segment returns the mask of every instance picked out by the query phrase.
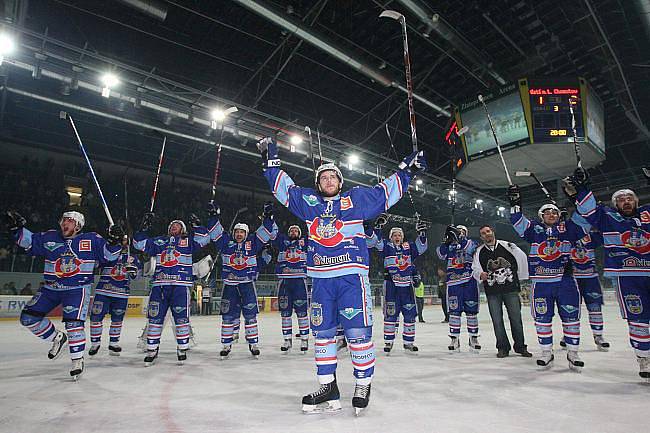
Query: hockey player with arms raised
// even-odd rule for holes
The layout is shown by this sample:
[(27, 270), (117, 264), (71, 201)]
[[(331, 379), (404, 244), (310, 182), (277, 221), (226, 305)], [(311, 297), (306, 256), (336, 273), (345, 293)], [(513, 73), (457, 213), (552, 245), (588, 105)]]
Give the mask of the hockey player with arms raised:
[(422, 152), (414, 152), (402, 161), (397, 172), (374, 187), (356, 187), (342, 193), (343, 178), (340, 170), (333, 164), (322, 164), (315, 173), (315, 188), (298, 187), (280, 167), (277, 146), (273, 139), (266, 138), (257, 143), (263, 159), (264, 174), (276, 199), (307, 224), (309, 235), (307, 261), (307, 273), (312, 279), (311, 319), (315, 340), (315, 358), (320, 386), (318, 390), (303, 397), (303, 413), (340, 410), (340, 396), (335, 375), (337, 363), (335, 333), (339, 321), (344, 328), (354, 370), (355, 388), (352, 404), (357, 415), (368, 405), (375, 360), (374, 346), (372, 342), (372, 297), (368, 278), (369, 256), (363, 224), (364, 220), (373, 219), (399, 201), (410, 182), (415, 170), (425, 170), (426, 164)]
[(199, 226), (200, 222), (194, 214), (190, 218), (192, 229), (191, 238), (184, 222), (180, 220), (174, 220), (170, 222), (165, 236), (147, 237), (154, 216), (153, 212), (144, 215), (139, 232), (134, 235), (133, 244), (136, 249), (156, 258), (156, 265), (152, 280), (152, 286), (147, 311), (149, 322), (147, 329), (147, 354), (144, 360), (145, 366), (150, 366), (154, 363), (158, 356), (161, 335), (166, 314), (170, 309), (174, 319), (177, 344), (177, 358), (180, 365), (188, 358), (186, 353), (189, 348), (190, 330), (189, 310), (190, 306), (190, 290), (193, 285), (194, 278), (192, 266), (192, 254), (208, 244), (209, 238), (206, 227)]
[(221, 329), (221, 341), (223, 346), (220, 353), (221, 359), (226, 359), (230, 354), (232, 347), (235, 324), (243, 313), (245, 324), (245, 334), (251, 355), (256, 358), (261, 354), (258, 346), (259, 338), (257, 319), (258, 309), (257, 296), (254, 283), (258, 273), (258, 255), (266, 245), (277, 236), (277, 226), (273, 220), (273, 209), (271, 203), (265, 204), (263, 212), (263, 222), (255, 233), (251, 233), (247, 224), (240, 222), (234, 225), (232, 236), (224, 231), (223, 227), (219, 220), (220, 209), (214, 202), (210, 202), (208, 208), (211, 218), (208, 224), (210, 238), (222, 258), (222, 278), (224, 284), (221, 305), (222, 324)]
[[(108, 231), (108, 240), (93, 232), (81, 233), (85, 223), (84, 215), (76, 211), (68, 211), (63, 213), (59, 223), (60, 230), (51, 230), (36, 234), (25, 228), (26, 220), (17, 212), (8, 212), (9, 230), (14, 236), (18, 245), (27, 250), (30, 255), (44, 257), (44, 276), (45, 284), (27, 303), (21, 313), (20, 320), (22, 325), (26, 327), (36, 336), (46, 341), (53, 342), (48, 354), (48, 359), (56, 359), (67, 341), (73, 365), (69, 373), (76, 381), (84, 371), (84, 354), (86, 338), (84, 324), (87, 314), (91, 288), (94, 278), (94, 266), (101, 261), (109, 261), (118, 259), (123, 231), (119, 226), (111, 226)], [(57, 329), (46, 316), (58, 305), (62, 306), (63, 320), (67, 334)]]
[(278, 296), (278, 301), (282, 322), (282, 332), (284, 341), (281, 347), (282, 352), (288, 352), (292, 346), (292, 314), (294, 310), (298, 320), (298, 325), (301, 342), (300, 350), (303, 354), (308, 350), (309, 320), (307, 312), (306, 261), (307, 240), (302, 236), (302, 229), (297, 225), (292, 225), (288, 228), (287, 235), (279, 234), (272, 244), (278, 251), (276, 270), (276, 275), (279, 281)]
[(384, 307), (384, 352), (390, 353), (394, 345), (396, 324), (399, 320), (400, 312), (403, 316), (404, 324), (402, 335), (404, 343), (404, 349), (409, 353), (416, 353), (419, 349), (415, 344), (415, 319), (418, 312), (415, 300), (412, 277), (415, 272), (414, 260), (427, 250), (426, 223), (418, 221), (415, 228), (418, 234), (415, 242), (409, 242), (404, 239), (404, 233), (401, 227), (391, 227), (388, 241), (384, 240), (381, 230), (387, 221), (387, 216), (381, 214), (375, 223), (373, 236), (369, 240), (368, 246), (376, 249), (382, 254), (385, 272), (384, 289), (385, 296)]
[(602, 233), (605, 250), (604, 276), (611, 279), (617, 291), (617, 297), (623, 318), (628, 322), (630, 343), (636, 354), (640, 369), (638, 374), (644, 379), (650, 382), (650, 205), (639, 206), (639, 201), (635, 192), (629, 189), (618, 190), (611, 196), (611, 207), (597, 203), (595, 198), (589, 187), (588, 174), (584, 169), (578, 168), (574, 175), (564, 180), (564, 188), (567, 195), (574, 197), (578, 211), (591, 225)]

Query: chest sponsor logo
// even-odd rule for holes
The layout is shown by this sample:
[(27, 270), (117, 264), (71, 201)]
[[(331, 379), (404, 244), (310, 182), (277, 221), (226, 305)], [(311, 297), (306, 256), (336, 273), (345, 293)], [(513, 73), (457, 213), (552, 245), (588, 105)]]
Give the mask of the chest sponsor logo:
[(322, 256), (316, 253), (313, 257), (314, 265), (317, 266), (328, 266), (341, 264), (350, 262), (351, 258), (349, 252), (341, 255), (335, 256)]

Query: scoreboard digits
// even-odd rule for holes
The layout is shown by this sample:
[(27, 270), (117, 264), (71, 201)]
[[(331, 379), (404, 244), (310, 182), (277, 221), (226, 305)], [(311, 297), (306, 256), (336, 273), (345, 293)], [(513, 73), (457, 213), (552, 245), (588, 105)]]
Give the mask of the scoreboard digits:
[(531, 84), (528, 90), (532, 120), (532, 136), (533, 142), (543, 143), (548, 142), (563, 142), (573, 139), (572, 122), (570, 104), (573, 104), (576, 126), (576, 134), (579, 140), (584, 139), (584, 131), (582, 119), (582, 108), (580, 100), (580, 89), (578, 85), (572, 86), (547, 86)]

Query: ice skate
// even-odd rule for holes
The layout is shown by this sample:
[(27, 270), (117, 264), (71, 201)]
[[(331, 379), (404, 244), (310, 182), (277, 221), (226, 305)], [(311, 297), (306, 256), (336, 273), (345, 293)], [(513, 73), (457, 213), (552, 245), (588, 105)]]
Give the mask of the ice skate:
[(257, 344), (249, 344), (249, 350), (254, 359), (258, 359), (260, 354), (260, 352), (259, 348)]
[(88, 352), (89, 356), (95, 356), (98, 352), (100, 348), (100, 345), (98, 344), (92, 344)]
[(562, 349), (566, 350), (567, 349), (567, 345), (564, 339), (565, 338), (562, 338), (559, 343)]
[(345, 337), (337, 337), (336, 347), (337, 351), (337, 352), (347, 348), (347, 341)]
[(605, 341), (603, 337), (600, 335), (596, 336), (594, 336), (594, 341), (599, 351), (601, 351), (605, 352), (609, 351), (610, 345), (610, 343)]
[(302, 398), (302, 412), (306, 414), (325, 413), (331, 413), (341, 410), (340, 395), (336, 380), (335, 380), (327, 384), (321, 384), (318, 390), (313, 393), (306, 395)]
[(221, 360), (224, 360), (228, 358), (232, 348), (233, 347), (229, 344), (224, 344), (221, 351), (220, 352), (220, 356)]
[(384, 343), (386, 344), (385, 345), (383, 349), (387, 356), (390, 356), (390, 353), (394, 344), (393, 341), (388, 341)]
[(76, 359), (72, 360), (72, 367), (70, 371), (70, 375), (74, 381), (77, 381), (83, 372), (84, 370), (84, 358), (83, 357)]
[(471, 350), (475, 353), (477, 353), (480, 351), (481, 347), (478, 340), (478, 336), (471, 336), (469, 339), (469, 346)]
[(584, 367), (584, 363), (580, 358), (577, 351), (573, 350), (568, 350), (567, 355), (567, 359), (569, 363), (569, 368), (572, 370), (577, 372), (581, 372), (582, 368)]
[(459, 352), (460, 350), (460, 345), (458, 337), (450, 337), (451, 339), (451, 341), (449, 345), (448, 346), (448, 350), (456, 352)]
[(365, 385), (356, 384), (355, 387), (354, 395), (352, 400), (352, 404), (355, 410), (355, 416), (359, 416), (363, 410), (367, 408), (369, 401), (370, 394), (371, 388), (371, 384)]
[(109, 355), (114, 356), (120, 356), (122, 350), (121, 346), (117, 345), (109, 345), (108, 347), (109, 351)]
[(419, 350), (417, 346), (414, 343), (410, 342), (411, 343), (405, 343), (403, 346), (407, 354), (410, 354), (417, 355), (417, 354)]
[(306, 354), (306, 353), (308, 350), (309, 346), (308, 339), (306, 338), (302, 339), (301, 340), (300, 350), (302, 355)]
[(290, 339), (285, 339), (281, 347), (281, 351), (286, 354), (287, 353), (289, 352), (292, 347), (292, 340)]
[(538, 366), (542, 367), (549, 368), (551, 367), (554, 360), (554, 355), (552, 351), (553, 350), (543, 350), (540, 357), (536, 362)]
[(48, 359), (56, 359), (61, 353), (63, 347), (67, 341), (67, 337), (65, 333), (61, 331), (57, 331), (53, 341), (51, 349), (48, 352)]
[(650, 383), (650, 357), (637, 357), (637, 362), (638, 360), (640, 370), (639, 371), (639, 376), (644, 379), (646, 380), (646, 382)]
[(149, 367), (150, 366), (154, 363), (158, 356), (158, 348), (157, 348), (153, 350), (148, 350), (147, 353), (146, 357), (144, 359), (145, 367)]
[(177, 364), (179, 365), (183, 365), (187, 358), (187, 349), (182, 349), (178, 348), (177, 351)]

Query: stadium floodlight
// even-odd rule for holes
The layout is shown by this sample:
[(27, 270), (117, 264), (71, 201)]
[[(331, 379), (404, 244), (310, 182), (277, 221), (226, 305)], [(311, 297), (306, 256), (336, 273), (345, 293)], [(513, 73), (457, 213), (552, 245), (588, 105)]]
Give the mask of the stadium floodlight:
[(483, 203), (483, 200), (481, 199), (477, 199), (475, 200), (476, 204), (480, 204), (479, 205)]
[(115, 74), (108, 72), (101, 76), (101, 81), (104, 87), (102, 89), (102, 96), (106, 98), (110, 97), (110, 90), (115, 87), (119, 84), (119, 78)]
[(348, 158), (348, 163), (353, 166), (359, 164), (360, 160), (359, 156), (356, 154), (350, 154)]
[(226, 109), (216, 108), (212, 110), (210, 114), (211, 118), (211, 129), (217, 129), (218, 123), (222, 123), (226, 118), (230, 114), (238, 111), (237, 107), (232, 106)]
[(303, 140), (302, 136), (298, 135), (291, 135), (289, 139), (290, 144), (294, 146), (297, 146), (301, 144)]
[(6, 55), (10, 54), (15, 51), (15, 42), (13, 38), (9, 35), (3, 32), (0, 36), (0, 65), (1, 65)]
[(420, 179), (417, 179), (416, 181), (416, 185), (422, 185), (423, 183), (424, 182)]
[(500, 207), (499, 205), (498, 210), (501, 212), (505, 211), (505, 207), (501, 206)]

